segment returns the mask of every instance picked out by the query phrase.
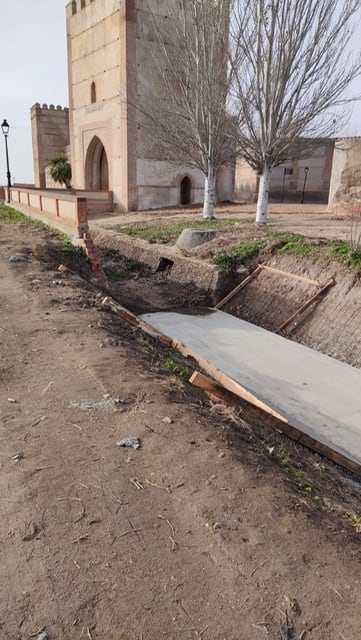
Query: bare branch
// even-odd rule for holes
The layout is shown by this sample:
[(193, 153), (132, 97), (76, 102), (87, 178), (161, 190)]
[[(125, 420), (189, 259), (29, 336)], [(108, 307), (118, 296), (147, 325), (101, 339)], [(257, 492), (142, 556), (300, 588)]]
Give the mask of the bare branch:
[(257, 219), (260, 224), (266, 222), (268, 197), (266, 190), (272, 168), (282, 163), (291, 149), (301, 136), (321, 138), (334, 134), (335, 126), (347, 113), (347, 104), (353, 99), (346, 97), (345, 90), (361, 72), (361, 56), (352, 56), (349, 47), (350, 37), (356, 26), (360, 10), (360, 0), (268, 0), (235, 0), (232, 6), (230, 41), (234, 74), (233, 99), (240, 102), (244, 120), (240, 129), (240, 139), (245, 159), (261, 174)]

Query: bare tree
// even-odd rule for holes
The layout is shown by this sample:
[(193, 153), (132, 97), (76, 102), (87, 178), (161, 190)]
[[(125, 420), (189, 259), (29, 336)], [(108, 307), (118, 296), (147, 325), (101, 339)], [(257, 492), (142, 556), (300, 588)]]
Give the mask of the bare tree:
[(222, 167), (234, 162), (237, 125), (237, 115), (227, 112), (227, 102), (233, 69), (228, 65), (228, 37), (230, 0), (169, 0), (161, 6), (167, 5), (167, 20), (162, 19), (152, 7), (158, 4), (148, 0), (144, 3), (152, 18), (153, 34), (147, 38), (155, 45), (149, 48), (148, 64), (151, 72), (138, 90), (137, 108), (141, 115), (138, 120), (147, 131), (147, 141), (153, 142), (153, 157), (198, 168), (205, 176), (203, 218), (213, 218), (216, 195), (216, 183), (217, 171)]
[(290, 151), (300, 136), (315, 137), (326, 137), (333, 133), (340, 118), (340, 106), (352, 101), (344, 93), (355, 77), (359, 75), (361, 67), (360, 56), (353, 58), (348, 51), (349, 40), (355, 26), (360, 6), (360, 0), (234, 0), (231, 17), (231, 33), (232, 65), (235, 72), (234, 99), (239, 101), (244, 116), (240, 130), (242, 154), (248, 162), (260, 175), (256, 223), (265, 224), (267, 220), (268, 196), (272, 169), (288, 159)]

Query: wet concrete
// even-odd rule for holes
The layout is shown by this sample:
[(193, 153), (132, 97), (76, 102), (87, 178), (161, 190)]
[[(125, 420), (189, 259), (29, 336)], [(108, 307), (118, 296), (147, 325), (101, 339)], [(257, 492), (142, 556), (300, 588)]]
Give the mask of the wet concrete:
[(286, 417), (290, 424), (316, 440), (361, 465), (361, 370), (353, 367), (220, 311), (211, 310), (208, 315), (196, 316), (165, 312), (144, 314), (142, 318), (167, 336), (180, 342), (237, 382), (247, 390), (280, 414)]

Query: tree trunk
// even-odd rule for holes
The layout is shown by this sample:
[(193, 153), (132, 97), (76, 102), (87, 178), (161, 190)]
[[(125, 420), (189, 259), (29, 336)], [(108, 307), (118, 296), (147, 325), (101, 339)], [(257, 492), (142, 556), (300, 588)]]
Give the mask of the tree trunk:
[(214, 211), (216, 196), (216, 176), (213, 168), (209, 170), (208, 174), (205, 179), (204, 201), (203, 212), (203, 219), (214, 219)]
[(258, 194), (258, 200), (257, 205), (256, 218), (255, 223), (259, 225), (264, 225), (267, 221), (267, 214), (269, 195), (270, 184), (271, 174), (271, 169), (269, 166), (265, 165), (263, 169), (263, 172), (260, 178)]

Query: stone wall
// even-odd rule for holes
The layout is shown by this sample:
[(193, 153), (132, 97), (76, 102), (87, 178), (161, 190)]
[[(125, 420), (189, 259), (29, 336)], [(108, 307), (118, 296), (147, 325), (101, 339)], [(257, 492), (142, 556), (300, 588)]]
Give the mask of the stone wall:
[[(302, 138), (299, 143), (290, 154), (290, 160), (273, 169), (271, 176), (270, 201), (299, 202), (304, 198), (304, 203), (327, 203), (330, 185), (334, 143), (333, 139), (320, 139), (311, 150), (307, 151), (310, 141)], [(257, 199), (258, 179), (257, 173), (243, 159), (239, 159), (236, 166), (235, 181), (235, 200), (239, 202), (253, 202)]]
[(361, 137), (350, 137), (336, 140), (333, 157), (333, 163), (331, 180), (329, 198), (329, 209), (334, 211), (357, 212), (361, 211)]
[(58, 106), (43, 104), (36, 103), (31, 109), (31, 116), (33, 147), (34, 175), (36, 188), (47, 188), (46, 170), (49, 160), (58, 155), (64, 154), (66, 148), (69, 143), (69, 109)]

